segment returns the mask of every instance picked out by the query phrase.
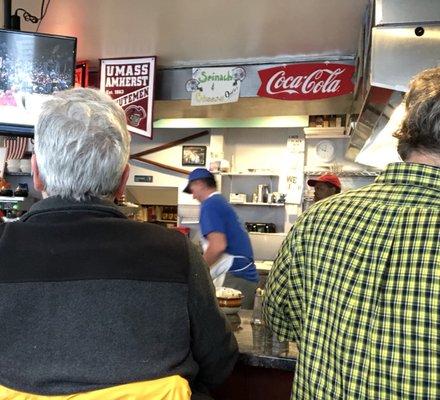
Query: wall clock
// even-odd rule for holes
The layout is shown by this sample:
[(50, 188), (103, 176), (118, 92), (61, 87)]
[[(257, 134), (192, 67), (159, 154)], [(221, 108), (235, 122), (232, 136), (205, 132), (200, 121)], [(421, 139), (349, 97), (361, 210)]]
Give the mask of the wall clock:
[(335, 157), (335, 147), (331, 140), (323, 140), (319, 142), (318, 142), (316, 146), (316, 153), (319, 159), (324, 162), (331, 162)]

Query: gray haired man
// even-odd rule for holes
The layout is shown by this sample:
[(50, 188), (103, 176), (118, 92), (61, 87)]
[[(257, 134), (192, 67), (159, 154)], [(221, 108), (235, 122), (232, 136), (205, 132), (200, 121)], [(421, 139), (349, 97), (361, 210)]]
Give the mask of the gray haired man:
[(188, 399), (191, 393), (201, 392), (222, 382), (232, 370), (237, 356), (237, 343), (217, 305), (213, 287), (206, 264), (196, 250), (181, 234), (154, 225), (128, 221), (112, 202), (115, 197), (123, 192), (129, 173), (128, 165), (130, 140), (123, 110), (106, 95), (90, 89), (75, 89), (59, 93), (45, 104), (35, 130), (35, 154), (32, 160), (35, 188), (43, 193), (43, 198), (18, 222), (0, 226), (0, 313), (2, 320), (2, 333), (0, 337), (0, 394), (24, 392), (45, 396), (68, 396), (82, 392), (93, 392), (94, 398), (149, 398)]
[(280, 339), (296, 341), (300, 349), (291, 398), (301, 400), (440, 399), (439, 305), (440, 284), (440, 67), (420, 72), (413, 80), (405, 99), (405, 117), (397, 134), (398, 151), (404, 162), (389, 164), (373, 184), (319, 201), (298, 219), (284, 242), (268, 278), (263, 314), (267, 322)]

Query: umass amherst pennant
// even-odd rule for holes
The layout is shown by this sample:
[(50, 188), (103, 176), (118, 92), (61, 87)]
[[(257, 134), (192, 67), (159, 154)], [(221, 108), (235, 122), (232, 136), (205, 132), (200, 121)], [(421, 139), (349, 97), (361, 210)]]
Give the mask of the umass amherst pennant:
[(353, 92), (354, 86), (352, 79), (355, 67), (351, 65), (342, 64), (320, 63), (308, 63), (306, 64), (293, 64), (274, 67), (258, 71), (261, 80), (261, 84), (259, 89), (257, 95), (261, 97), (266, 97), (284, 100), (312, 100), (333, 97), (347, 94)]
[(155, 63), (156, 59), (153, 55), (152, 57), (139, 57), (124, 59), (117, 58), (113, 59), (101, 59), (101, 71), (100, 86), (101, 90), (111, 96), (125, 111), (129, 131), (146, 137), (152, 139), (152, 122), (153, 102), (155, 75)]

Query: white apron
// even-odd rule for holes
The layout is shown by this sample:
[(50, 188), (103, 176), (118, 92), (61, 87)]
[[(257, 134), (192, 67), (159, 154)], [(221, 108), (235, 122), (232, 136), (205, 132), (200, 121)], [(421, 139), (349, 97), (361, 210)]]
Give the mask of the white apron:
[[(222, 287), (227, 273), (230, 269), (233, 264), (235, 258), (239, 259), (247, 259), (247, 257), (241, 256), (235, 256), (225, 252), (222, 255), (217, 262), (210, 267), (210, 274), (214, 284), (216, 288)], [(205, 252), (208, 246), (208, 242), (203, 236), (201, 239), (203, 251)], [(242, 271), (250, 267), (254, 263), (252, 261), (244, 267), (233, 271), (236, 272)]]

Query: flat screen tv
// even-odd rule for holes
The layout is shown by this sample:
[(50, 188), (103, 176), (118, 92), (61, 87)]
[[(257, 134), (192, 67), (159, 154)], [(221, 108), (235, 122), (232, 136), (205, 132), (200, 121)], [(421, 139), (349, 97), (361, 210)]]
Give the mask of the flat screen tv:
[(46, 100), (56, 91), (68, 89), (74, 86), (74, 79), (76, 55), (76, 38), (0, 29), (0, 135), (33, 136), (34, 126), (38, 117), (42, 103)]

